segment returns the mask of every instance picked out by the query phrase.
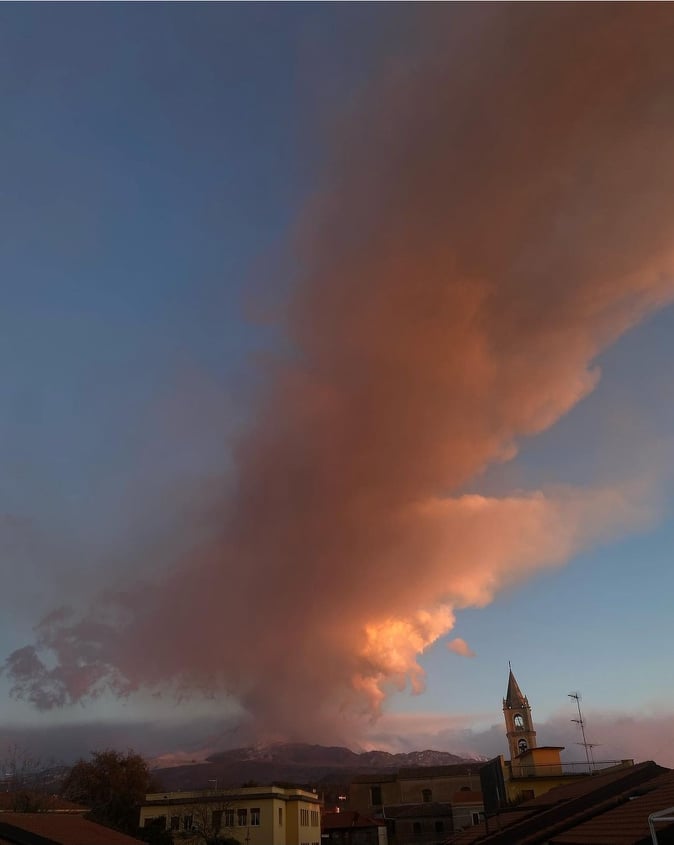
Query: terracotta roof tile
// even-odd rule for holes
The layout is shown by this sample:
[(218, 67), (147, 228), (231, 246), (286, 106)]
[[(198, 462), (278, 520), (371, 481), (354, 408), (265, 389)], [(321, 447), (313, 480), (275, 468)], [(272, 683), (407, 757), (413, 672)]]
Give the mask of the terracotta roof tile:
[[(519, 804), (515, 812), (506, 810), (488, 819), (489, 833), (480, 825), (480, 834), (473, 835), (471, 830), (448, 841), (455, 845), (467, 845), (478, 842), (493, 845), (537, 845), (553, 841), (559, 845), (565, 842), (562, 835), (592, 818), (613, 809), (617, 801), (625, 802), (631, 794), (648, 792), (653, 781), (669, 771), (650, 761), (639, 765), (594, 775), (582, 781), (558, 787), (539, 797)], [(590, 845), (583, 840), (573, 840), (574, 845)], [(625, 845), (614, 838), (610, 845)]]
[(84, 819), (81, 815), (45, 812), (32, 814), (26, 813), (1, 813), (0, 818), (0, 836), (14, 842), (13, 833), (28, 832), (44, 838), (58, 845), (142, 845), (141, 841), (114, 830)]
[(354, 827), (377, 827), (386, 825), (383, 820), (376, 820), (361, 814), (356, 811), (342, 811), (340, 812), (329, 812), (321, 814), (321, 827), (326, 830), (338, 829)]
[[(552, 839), (553, 845), (613, 845), (633, 845), (642, 841), (651, 842), (648, 824), (648, 816), (652, 813), (674, 806), (674, 772), (668, 772), (648, 782), (639, 789), (620, 806), (595, 817)], [(674, 831), (674, 825), (670, 824), (658, 825), (657, 829), (659, 833)]]
[(450, 838), (449, 841), (452, 845), (470, 845), (480, 839), (487, 834), (487, 827), (490, 835), (496, 832), (499, 832), (520, 821), (531, 814), (526, 811), (513, 810), (504, 811), (497, 816), (490, 817), (487, 824), (483, 821)]
[(483, 821), (478, 824), (464, 830), (451, 836), (447, 841), (447, 845), (471, 845), (479, 840), (486, 832), (485, 824)]
[[(64, 812), (85, 813), (89, 811), (88, 807), (65, 800), (55, 795), (43, 795), (36, 794), (35, 799), (40, 802), (41, 807), (40, 812)], [(17, 802), (24, 794), (31, 798), (33, 793), (0, 792), (0, 812), (12, 812)]]

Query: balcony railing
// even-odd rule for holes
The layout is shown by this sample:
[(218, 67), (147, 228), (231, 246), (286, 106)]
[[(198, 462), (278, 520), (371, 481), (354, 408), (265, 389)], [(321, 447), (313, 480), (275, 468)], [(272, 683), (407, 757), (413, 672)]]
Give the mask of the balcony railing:
[(586, 774), (591, 775), (612, 767), (621, 767), (625, 768), (634, 765), (633, 760), (604, 760), (602, 761), (579, 761), (548, 764), (536, 764), (530, 763), (520, 764), (515, 761), (511, 764), (511, 775), (512, 779), (538, 777), (573, 776)]

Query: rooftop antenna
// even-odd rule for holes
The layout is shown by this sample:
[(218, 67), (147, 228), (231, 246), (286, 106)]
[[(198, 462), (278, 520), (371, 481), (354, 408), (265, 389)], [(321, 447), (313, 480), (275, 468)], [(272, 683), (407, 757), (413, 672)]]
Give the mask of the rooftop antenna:
[(596, 745), (587, 741), (585, 731), (585, 724), (582, 716), (580, 704), (581, 696), (580, 692), (576, 691), (567, 695), (569, 697), (575, 700), (578, 711), (578, 719), (572, 719), (571, 721), (579, 725), (580, 727), (582, 738), (582, 742), (576, 743), (584, 747), (585, 751), (589, 774), (594, 772), (594, 760), (592, 750)]

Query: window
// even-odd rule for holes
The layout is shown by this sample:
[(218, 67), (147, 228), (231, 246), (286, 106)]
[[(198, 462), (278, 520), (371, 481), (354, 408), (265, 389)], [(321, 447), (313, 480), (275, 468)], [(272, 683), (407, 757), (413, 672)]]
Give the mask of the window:
[(516, 729), (521, 730), (525, 729), (524, 728), (524, 722), (523, 718), (521, 714), (516, 714), (514, 717), (514, 722)]
[(309, 810), (305, 808), (300, 808), (300, 824), (307, 827), (310, 823), (310, 817)]
[(220, 831), (222, 825), (223, 811), (221, 810), (213, 810), (212, 815), (212, 827), (213, 831), (218, 832)]
[(180, 826), (180, 817), (178, 816), (171, 816), (170, 827), (171, 830), (175, 831), (179, 830)]
[(234, 826), (235, 813), (233, 809), (225, 810), (225, 826), (230, 828)]
[(278, 811), (278, 824), (281, 825), (283, 824), (283, 808), (279, 806)]
[(422, 792), (422, 799), (424, 803), (430, 803), (432, 800), (432, 790), (430, 789), (423, 789)]
[(371, 794), (371, 804), (374, 806), (378, 806), (382, 805), (382, 792), (380, 786), (372, 786), (370, 790)]
[(193, 815), (183, 815), (183, 829), (187, 831), (192, 829), (193, 825)]
[(444, 824), (443, 820), (436, 820), (434, 824), (434, 828), (436, 833), (440, 833), (444, 831)]
[(475, 825), (479, 824), (480, 818), (480, 814), (474, 811), (471, 815), (472, 820), (472, 824)]
[(421, 823), (419, 822), (414, 822), (413, 825), (413, 832), (416, 836), (417, 835), (421, 834)]
[(251, 826), (260, 826), (260, 808), (251, 808), (250, 813), (250, 822)]
[(237, 809), (238, 822), (238, 826), (247, 826), (247, 816), (248, 814), (247, 809)]
[(518, 742), (518, 747), (519, 753), (524, 753), (527, 749), (527, 744), (526, 740), (522, 739), (521, 738)]
[(319, 814), (318, 810), (312, 810), (311, 813), (311, 826), (317, 827), (319, 824)]

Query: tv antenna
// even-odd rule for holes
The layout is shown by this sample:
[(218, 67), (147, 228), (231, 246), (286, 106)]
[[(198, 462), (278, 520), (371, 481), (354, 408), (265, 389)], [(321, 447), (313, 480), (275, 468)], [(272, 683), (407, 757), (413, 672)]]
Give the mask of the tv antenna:
[(589, 772), (593, 774), (594, 768), (594, 759), (592, 749), (598, 745), (595, 743), (589, 743), (586, 738), (585, 729), (585, 723), (582, 716), (580, 704), (581, 696), (580, 692), (576, 691), (567, 695), (576, 701), (578, 713), (578, 718), (570, 720), (579, 725), (582, 737), (582, 742), (576, 743), (584, 747)]

